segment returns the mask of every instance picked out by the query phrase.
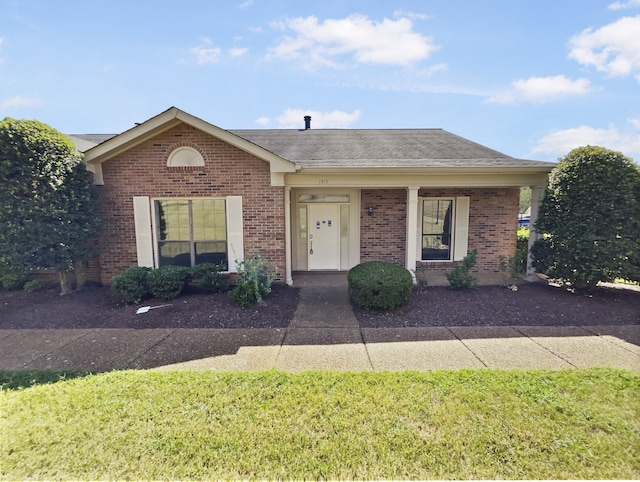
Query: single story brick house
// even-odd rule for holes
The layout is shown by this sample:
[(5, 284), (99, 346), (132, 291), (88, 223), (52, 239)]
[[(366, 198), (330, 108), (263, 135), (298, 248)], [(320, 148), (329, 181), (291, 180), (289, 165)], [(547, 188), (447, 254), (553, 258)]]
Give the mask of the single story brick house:
[(553, 163), (516, 159), (440, 129), (311, 129), (308, 116), (303, 129), (225, 130), (174, 107), (116, 136), (72, 135), (94, 177), (102, 205), (103, 227), (100, 242), (100, 281), (108, 284), (114, 274), (134, 266), (192, 265), (203, 262), (222, 263), (231, 274), (237, 270), (237, 262), (256, 252), (278, 267), (280, 280), (293, 285), (298, 271), (345, 271), (365, 260), (383, 260), (399, 263), (413, 272), (447, 272), (472, 249), (478, 249), (477, 275), (481, 279), (499, 272), (499, 257), (514, 255), (520, 186), (532, 186), (534, 203), (540, 198)]

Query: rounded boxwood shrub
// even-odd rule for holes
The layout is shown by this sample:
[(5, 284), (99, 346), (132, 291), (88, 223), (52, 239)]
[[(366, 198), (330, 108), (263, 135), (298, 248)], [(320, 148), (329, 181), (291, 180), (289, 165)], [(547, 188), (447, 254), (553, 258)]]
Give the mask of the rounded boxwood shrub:
[(395, 309), (408, 303), (412, 294), (413, 284), (413, 279), (410, 272), (400, 265), (381, 261), (370, 261), (358, 265), (351, 269), (348, 275), (349, 293), (351, 298), (356, 305), (370, 312), (377, 312)]
[(148, 282), (148, 275), (152, 269), (145, 267), (134, 267), (126, 270), (114, 276), (111, 281), (111, 292), (122, 297), (126, 303), (138, 303), (149, 296), (150, 292)]
[(180, 266), (163, 266), (163, 267), (150, 271), (147, 276), (149, 290), (153, 296), (166, 300), (174, 299), (181, 295), (188, 284), (192, 271), (188, 268)]
[(45, 280), (41, 279), (36, 279), (28, 281), (24, 284), (23, 289), (28, 292), (36, 292), (41, 291), (47, 288), (48, 284)]

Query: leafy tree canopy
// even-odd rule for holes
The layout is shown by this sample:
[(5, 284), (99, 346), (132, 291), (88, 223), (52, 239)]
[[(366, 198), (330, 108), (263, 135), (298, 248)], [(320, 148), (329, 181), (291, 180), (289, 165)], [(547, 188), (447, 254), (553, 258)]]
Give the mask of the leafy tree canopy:
[(97, 197), (91, 182), (91, 176), (81, 161), (82, 157), (68, 137), (47, 125), (34, 120), (18, 120), (6, 118), (0, 122), (0, 227), (0, 262), (16, 270), (32, 268), (55, 268), (61, 272), (73, 269), (75, 263), (93, 255), (89, 240), (95, 235), (100, 223), (97, 214)]
[(640, 169), (632, 160), (621, 153), (600, 147), (586, 146), (574, 150), (561, 160), (551, 174), (548, 188), (542, 200), (536, 229), (545, 236), (535, 243), (532, 250), (534, 265), (538, 270), (552, 277), (559, 278), (579, 288), (593, 289), (599, 281), (611, 281), (617, 278), (638, 279), (637, 259), (640, 248)]

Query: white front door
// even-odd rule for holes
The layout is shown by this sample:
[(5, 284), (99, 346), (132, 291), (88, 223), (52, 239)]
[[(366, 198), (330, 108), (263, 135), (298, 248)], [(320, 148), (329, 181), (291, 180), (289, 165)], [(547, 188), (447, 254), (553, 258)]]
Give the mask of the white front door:
[(329, 203), (308, 204), (308, 265), (310, 270), (339, 270), (340, 266), (340, 205)]

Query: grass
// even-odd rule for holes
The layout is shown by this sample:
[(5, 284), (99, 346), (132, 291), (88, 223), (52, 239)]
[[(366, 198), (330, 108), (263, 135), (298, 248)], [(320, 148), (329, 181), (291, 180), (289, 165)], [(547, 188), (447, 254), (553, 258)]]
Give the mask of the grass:
[(0, 472), (5, 479), (312, 479), (623, 479), (640, 477), (640, 374), (612, 368), (558, 371), (507, 371), (479, 370), (385, 373), (306, 372), (291, 374), (276, 371), (248, 373), (122, 371), (63, 380), (51, 373), (42, 379), (45, 384), (0, 382), (0, 424), (1, 431)]

